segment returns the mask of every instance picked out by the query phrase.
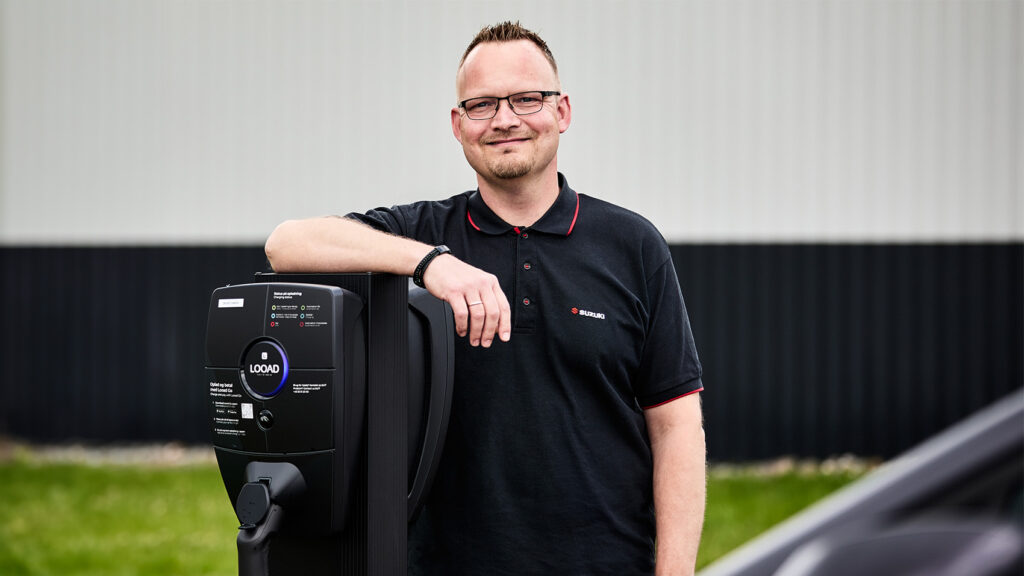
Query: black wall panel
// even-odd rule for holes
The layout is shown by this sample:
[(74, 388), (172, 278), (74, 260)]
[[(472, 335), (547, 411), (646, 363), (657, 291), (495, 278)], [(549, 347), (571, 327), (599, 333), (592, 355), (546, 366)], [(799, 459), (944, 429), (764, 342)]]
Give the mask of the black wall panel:
[[(716, 461), (767, 458), (786, 454), (815, 457), (846, 453), (890, 457), (1024, 384), (1024, 244), (809, 245), (677, 245), (672, 248), (705, 371), (704, 399), (709, 456)], [(5, 308), (0, 327), (0, 434), (38, 441), (208, 441), (203, 375), (205, 322), (211, 289), (230, 283), (244, 283), (266, 266), (261, 247), (10, 247), (0, 248), (0, 300)]]
[(672, 248), (705, 371), (704, 400), (709, 457), (714, 460), (760, 459), (785, 454), (819, 457), (848, 452), (861, 455), (892, 456), (1024, 384), (1024, 251), (1020, 244), (935, 245), (691, 245)]
[(211, 291), (220, 285), (250, 282), (253, 272), (267, 267), (260, 248), (0, 248), (3, 278), (0, 282), (0, 298), (8, 312), (0, 329), (5, 377), (0, 385), (0, 433), (38, 441), (82, 440), (111, 441), (182, 440), (188, 442), (207, 442), (205, 389), (203, 383), (205, 325)]

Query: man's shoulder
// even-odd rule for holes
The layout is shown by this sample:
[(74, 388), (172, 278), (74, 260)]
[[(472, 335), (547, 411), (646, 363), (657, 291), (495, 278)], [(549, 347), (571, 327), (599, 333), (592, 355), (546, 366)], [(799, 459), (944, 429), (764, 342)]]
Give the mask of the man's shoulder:
[(615, 230), (620, 230), (620, 234), (633, 234), (643, 237), (651, 236), (662, 237), (656, 226), (644, 216), (630, 209), (596, 197), (580, 193), (580, 225), (584, 216), (591, 220), (591, 224), (601, 227), (610, 227)]
[[(465, 191), (443, 199), (430, 199), (414, 201), (409, 203), (392, 206), (389, 211), (411, 212), (443, 212), (457, 209), (466, 206), (472, 191)], [(384, 210), (382, 207), (375, 210)]]
[(345, 216), (354, 219), (384, 231), (410, 237), (418, 238), (425, 230), (436, 236), (436, 228), (451, 219), (451, 215), (464, 215), (471, 192), (463, 192), (441, 200), (423, 200), (372, 209), (364, 213), (351, 213)]
[(671, 252), (666, 240), (653, 223), (641, 214), (619, 205), (591, 196), (580, 195), (578, 222), (576, 228), (579, 234), (578, 240), (587, 244), (587, 250), (600, 253), (603, 261), (624, 270), (632, 266), (645, 277), (671, 260)]

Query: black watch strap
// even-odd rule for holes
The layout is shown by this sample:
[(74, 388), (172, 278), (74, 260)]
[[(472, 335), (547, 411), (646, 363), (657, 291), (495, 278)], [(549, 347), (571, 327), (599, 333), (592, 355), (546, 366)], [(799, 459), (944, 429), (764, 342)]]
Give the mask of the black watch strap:
[(438, 245), (432, 249), (429, 253), (424, 256), (415, 269), (412, 277), (414, 285), (424, 288), (423, 275), (429, 264), (438, 256), (443, 254), (450, 253), (450, 249), (444, 245)]

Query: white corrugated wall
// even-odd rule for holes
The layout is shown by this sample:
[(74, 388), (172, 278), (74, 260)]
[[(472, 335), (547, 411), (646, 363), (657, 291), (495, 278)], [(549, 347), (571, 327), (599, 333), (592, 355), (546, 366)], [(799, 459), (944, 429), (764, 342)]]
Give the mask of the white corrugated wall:
[(741, 0), (542, 2), (367, 2), (279, 1), (0, 0), (0, 244), (197, 244), (258, 243), (284, 218), (337, 213), (450, 194), (476, 186), (449, 128), (456, 61), (478, 27), (504, 19), (520, 19), (547, 39), (560, 63), (563, 85), (574, 106), (573, 126), (563, 137), (559, 165), (576, 189), (627, 206), (651, 218), (671, 242), (1021, 241), (1024, 237), (1024, 40), (1024, 4), (1015, 0), (849, 1)]

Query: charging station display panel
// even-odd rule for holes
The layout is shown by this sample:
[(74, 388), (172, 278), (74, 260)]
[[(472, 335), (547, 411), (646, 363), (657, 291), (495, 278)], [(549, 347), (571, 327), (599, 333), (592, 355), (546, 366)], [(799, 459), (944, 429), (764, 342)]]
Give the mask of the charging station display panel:
[(343, 521), (346, 497), (362, 439), (365, 408), (365, 354), (362, 298), (351, 292), (334, 286), (265, 283), (222, 287), (213, 292), (208, 315), (206, 371), (213, 442), (229, 494), (234, 498), (245, 481), (244, 468), (251, 462), (292, 461), (306, 478), (311, 495), (320, 494), (319, 502), (331, 502), (335, 505), (302, 511), (311, 526), (320, 526), (322, 531), (337, 530)]
[(361, 307), (361, 299), (336, 287), (262, 284), (225, 287), (215, 291), (210, 308), (207, 345), (211, 424), (215, 445), (245, 451), (290, 453), (331, 449), (334, 443), (334, 412), (336, 400), (343, 399), (343, 390), (339, 390), (345, 360), (339, 354), (341, 339), (361, 337), (361, 329), (345, 333), (345, 311)]

